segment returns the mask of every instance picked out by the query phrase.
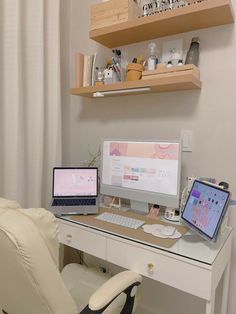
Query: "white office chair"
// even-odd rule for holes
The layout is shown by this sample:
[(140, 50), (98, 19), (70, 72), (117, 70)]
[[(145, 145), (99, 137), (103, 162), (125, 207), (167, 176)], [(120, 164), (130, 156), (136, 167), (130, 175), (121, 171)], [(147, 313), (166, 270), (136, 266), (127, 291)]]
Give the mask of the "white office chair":
[[(58, 228), (56, 220), (51, 213), (43, 209), (21, 209), (17, 203), (0, 199), (0, 309), (0, 313), (14, 314), (59, 314), (120, 313), (127, 314), (132, 313), (136, 288), (140, 284), (142, 279), (140, 275), (130, 271), (125, 271), (118, 274), (108, 280), (106, 276), (101, 272), (89, 269), (81, 265), (75, 264), (67, 265), (61, 275), (58, 270), (59, 253), (58, 232)], [(93, 294), (89, 299), (88, 295), (91, 291)], [(96, 290), (97, 286), (102, 283), (101, 287)]]

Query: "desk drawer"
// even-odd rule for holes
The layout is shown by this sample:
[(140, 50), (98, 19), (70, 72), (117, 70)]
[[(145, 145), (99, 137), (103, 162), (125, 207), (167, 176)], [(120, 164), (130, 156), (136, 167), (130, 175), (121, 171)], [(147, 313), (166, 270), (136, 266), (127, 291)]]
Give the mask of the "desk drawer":
[(211, 271), (203, 266), (201, 267), (200, 263), (196, 263), (196, 265), (188, 263), (185, 258), (177, 259), (175, 255), (172, 257), (165, 255), (158, 249), (154, 252), (143, 247), (139, 247), (129, 243), (107, 238), (107, 259), (108, 261), (134, 271), (140, 274), (158, 281), (188, 293), (193, 294), (209, 301), (211, 294)]
[(73, 226), (73, 225), (68, 224), (60, 222), (59, 223), (59, 239), (60, 243), (64, 244), (82, 251), (87, 253), (98, 257), (102, 259), (106, 259), (106, 241), (105, 237), (98, 234), (94, 231), (92, 232), (88, 230), (86, 230), (78, 225)]

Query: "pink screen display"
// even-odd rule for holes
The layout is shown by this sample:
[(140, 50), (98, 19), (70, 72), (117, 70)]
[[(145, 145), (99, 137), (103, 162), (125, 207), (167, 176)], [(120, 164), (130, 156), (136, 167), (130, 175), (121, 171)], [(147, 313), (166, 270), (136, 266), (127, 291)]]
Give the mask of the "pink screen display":
[(172, 160), (178, 160), (179, 150), (179, 145), (175, 143), (174, 144), (160, 143), (159, 144), (155, 143), (129, 143), (115, 142), (111, 142), (110, 145), (110, 150), (109, 152), (110, 156), (131, 157), (144, 158)]
[(54, 169), (54, 186), (53, 195), (56, 196), (97, 196), (97, 169)]

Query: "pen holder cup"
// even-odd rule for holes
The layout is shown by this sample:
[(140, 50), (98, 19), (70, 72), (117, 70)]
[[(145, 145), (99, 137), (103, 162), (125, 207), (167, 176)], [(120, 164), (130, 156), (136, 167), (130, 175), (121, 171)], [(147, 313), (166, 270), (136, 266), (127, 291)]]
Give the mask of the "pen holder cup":
[(140, 80), (142, 77), (142, 72), (144, 69), (143, 65), (136, 63), (131, 63), (127, 65), (126, 81), (133, 81)]

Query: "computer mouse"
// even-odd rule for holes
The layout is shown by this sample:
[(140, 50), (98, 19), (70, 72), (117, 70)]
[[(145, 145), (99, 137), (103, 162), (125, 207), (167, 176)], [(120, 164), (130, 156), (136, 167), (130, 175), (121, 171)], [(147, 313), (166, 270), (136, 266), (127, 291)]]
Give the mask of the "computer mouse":
[(165, 227), (161, 229), (161, 233), (166, 236), (171, 236), (175, 233), (176, 229), (175, 227), (171, 226), (165, 226)]

